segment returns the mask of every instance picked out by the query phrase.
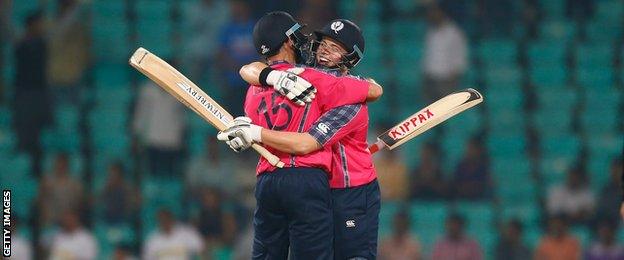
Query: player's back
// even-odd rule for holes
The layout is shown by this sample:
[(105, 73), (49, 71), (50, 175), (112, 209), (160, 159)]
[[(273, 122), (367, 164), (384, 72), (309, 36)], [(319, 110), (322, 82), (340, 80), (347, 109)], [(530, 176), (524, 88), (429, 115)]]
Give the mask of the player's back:
[[(248, 91), (245, 104), (245, 114), (251, 118), (253, 123), (268, 129), (292, 132), (306, 132), (323, 113), (332, 108), (343, 105), (361, 102), (366, 99), (368, 83), (364, 87), (365, 81), (352, 79), (340, 79), (332, 75), (312, 69), (307, 68), (299, 75), (313, 84), (317, 89), (317, 97), (305, 106), (298, 106), (271, 88), (260, 86), (251, 86)], [(314, 152), (300, 156), (288, 154), (269, 147), (265, 147), (281, 159), (288, 167), (306, 167), (321, 168), (327, 172), (331, 171), (331, 162), (332, 158), (331, 147), (324, 147)], [(257, 169), (258, 173), (275, 170), (265, 159), (261, 158)], [(272, 64), (273, 69), (284, 70), (295, 67), (287, 63)], [(355, 85), (350, 93), (344, 93), (342, 86)], [(344, 80), (350, 80), (347, 84)]]

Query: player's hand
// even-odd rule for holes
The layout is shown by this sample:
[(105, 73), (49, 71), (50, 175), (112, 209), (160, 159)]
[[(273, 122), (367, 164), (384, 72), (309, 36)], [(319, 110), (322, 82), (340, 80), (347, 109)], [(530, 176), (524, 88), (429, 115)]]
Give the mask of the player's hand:
[(298, 105), (303, 106), (307, 103), (311, 102), (315, 97), (316, 90), (311, 83), (300, 77), (298, 75), (304, 71), (304, 68), (292, 68), (285, 71), (274, 70), (267, 74), (266, 82), (274, 87), (275, 90)]
[(247, 117), (238, 117), (228, 123), (227, 128), (224, 130), (219, 132), (217, 136), (218, 140), (225, 141), (230, 148), (236, 152), (239, 152), (248, 149), (255, 142), (261, 142), (261, 127), (251, 123), (251, 119)]

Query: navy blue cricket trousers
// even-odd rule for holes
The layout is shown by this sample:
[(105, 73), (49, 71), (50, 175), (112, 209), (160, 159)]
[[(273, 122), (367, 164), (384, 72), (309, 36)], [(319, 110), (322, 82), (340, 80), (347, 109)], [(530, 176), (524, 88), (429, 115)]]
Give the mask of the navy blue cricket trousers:
[(254, 228), (253, 259), (287, 259), (290, 251), (291, 259), (298, 260), (302, 259), (327, 260), (333, 259), (333, 223), (331, 203), (331, 195), (328, 183), (328, 176), (325, 171), (315, 168), (306, 168), (298, 167), (278, 169), (272, 172), (259, 175), (256, 186), (255, 195), (257, 204), (255, 209), (253, 222)]

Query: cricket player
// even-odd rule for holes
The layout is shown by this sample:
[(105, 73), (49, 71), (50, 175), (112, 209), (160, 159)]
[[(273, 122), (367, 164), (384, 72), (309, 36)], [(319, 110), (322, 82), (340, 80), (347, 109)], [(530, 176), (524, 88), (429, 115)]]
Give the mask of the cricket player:
[[(367, 148), (368, 114), (366, 103), (347, 105), (332, 109), (319, 118), (306, 133), (277, 132), (263, 129), (261, 134), (263, 144), (276, 148), (281, 151), (296, 154), (308, 154), (324, 147), (332, 147), (332, 163), (330, 183), (333, 203), (334, 225), (334, 247), (335, 259), (375, 259), (377, 250), (377, 235), (380, 204), (380, 194), (371, 155)], [(319, 31), (315, 32), (316, 40), (312, 46), (316, 64), (336, 75), (350, 77), (349, 72), (363, 57), (364, 41), (360, 28), (349, 20), (337, 19), (330, 22)], [(257, 72), (258, 68), (252, 69), (243, 67), (241, 71), (243, 78), (258, 77)], [(243, 130), (234, 135), (249, 140)], [(233, 148), (242, 149), (235, 143)]]
[[(266, 147), (288, 166), (280, 169), (274, 167), (261, 157), (257, 169), (258, 179), (255, 193), (257, 204), (254, 214), (254, 236), (253, 259), (287, 259), (290, 246), (290, 254), (293, 259), (333, 259), (333, 223), (331, 203), (331, 195), (328, 183), (332, 166), (332, 148), (322, 147), (304, 155), (295, 154)], [(381, 87), (374, 82), (351, 77), (337, 77), (328, 73), (308, 68), (300, 68), (297, 74), (316, 87), (315, 98), (303, 106), (299, 106), (274, 88), (269, 88), (259, 85), (250, 85), (245, 102), (245, 112), (249, 118), (241, 117), (234, 119), (229, 129), (219, 133), (218, 138), (234, 147), (245, 147), (253, 141), (261, 144), (263, 133), (267, 130), (293, 132), (304, 132), (309, 130), (314, 122), (324, 113), (336, 107), (378, 99), (382, 92)], [(300, 53), (301, 39), (296, 36), (301, 27), (290, 15), (284, 12), (272, 12), (262, 17), (255, 25), (253, 34), (254, 44), (258, 52), (266, 58), (270, 67), (259, 72), (261, 85), (269, 85), (267, 81), (276, 70), (281, 71), (293, 70), (296, 60), (301, 58)], [(282, 80), (294, 80), (297, 76), (293, 74)], [(246, 134), (242, 137), (236, 133)]]

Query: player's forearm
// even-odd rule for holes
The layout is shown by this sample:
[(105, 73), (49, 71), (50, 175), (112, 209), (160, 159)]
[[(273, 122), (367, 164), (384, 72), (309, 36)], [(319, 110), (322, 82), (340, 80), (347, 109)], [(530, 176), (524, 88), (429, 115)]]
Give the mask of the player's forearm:
[(269, 66), (264, 63), (260, 62), (252, 62), (252, 63), (245, 65), (244, 66), (240, 68), (239, 73), (242, 78), (248, 83), (252, 85), (260, 85), (260, 74), (263, 69)]
[(285, 132), (276, 131), (268, 129), (262, 129), (261, 135), (262, 143), (273, 148), (286, 153), (298, 155), (308, 154), (321, 148), (319, 144), (311, 135), (307, 133)]
[(380, 98), (383, 94), (383, 90), (382, 86), (372, 79), (368, 79), (369, 83), (368, 93), (367, 95), (366, 102), (371, 102), (375, 101)]

